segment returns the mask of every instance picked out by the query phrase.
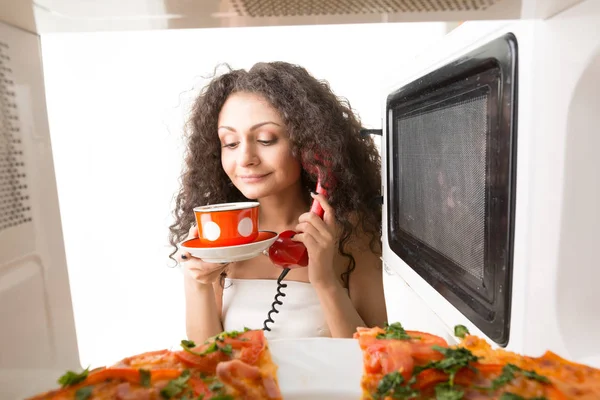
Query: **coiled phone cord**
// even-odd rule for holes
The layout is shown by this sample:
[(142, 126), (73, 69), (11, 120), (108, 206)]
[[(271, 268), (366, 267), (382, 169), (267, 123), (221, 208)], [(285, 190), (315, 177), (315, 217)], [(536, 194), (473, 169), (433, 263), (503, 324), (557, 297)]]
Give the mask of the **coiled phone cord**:
[(287, 284), (281, 282), (290, 270), (289, 268), (284, 268), (277, 280), (277, 293), (272, 304), (272, 308), (268, 313), (267, 319), (264, 321), (263, 330), (267, 331), (271, 331), (271, 328), (266, 325), (269, 323), (274, 323), (272, 316), (273, 313), (279, 313), (279, 309), (278, 311), (275, 306), (280, 305), (280, 306), (284, 303), (279, 299), (287, 295), (281, 290), (287, 287)]

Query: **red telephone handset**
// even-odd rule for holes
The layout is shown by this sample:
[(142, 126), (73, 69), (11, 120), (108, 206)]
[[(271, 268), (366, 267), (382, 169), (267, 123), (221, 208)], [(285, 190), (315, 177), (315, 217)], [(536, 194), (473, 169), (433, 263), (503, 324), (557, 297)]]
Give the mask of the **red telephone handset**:
[[(263, 330), (271, 332), (271, 328), (267, 325), (274, 322), (272, 315), (279, 312), (276, 307), (277, 305), (281, 306), (283, 303), (280, 298), (285, 296), (282, 290), (288, 286), (282, 282), (288, 272), (292, 269), (304, 267), (308, 266), (308, 253), (306, 248), (303, 243), (290, 240), (297, 232), (288, 230), (280, 233), (277, 239), (271, 246), (268, 251), (269, 257), (272, 262), (283, 269), (277, 281), (277, 293), (264, 322)], [(320, 203), (314, 198), (310, 210), (323, 219), (324, 211)], [(319, 175), (316, 192), (327, 197), (327, 192), (321, 185), (321, 180)]]
[[(303, 243), (290, 240), (297, 232), (288, 230), (280, 233), (278, 238), (268, 250), (269, 257), (274, 264), (282, 268), (289, 269), (304, 267), (308, 266), (308, 253), (306, 248)], [(323, 219), (324, 211), (320, 203), (315, 198), (311, 206), (310, 211), (315, 213)], [(327, 191), (321, 185), (321, 181), (319, 177), (317, 185), (316, 192), (327, 197)]]
[[(271, 246), (268, 251), (269, 257), (272, 262), (283, 269), (277, 281), (277, 293), (271, 307), (264, 322), (263, 330), (271, 332), (271, 328), (267, 325), (274, 322), (272, 315), (279, 312), (276, 307), (277, 305), (281, 306), (283, 303), (280, 298), (285, 296), (282, 290), (288, 286), (282, 282), (288, 272), (292, 269), (304, 267), (308, 266), (308, 253), (306, 248), (303, 243), (290, 240), (297, 232), (288, 230), (280, 233), (277, 239)], [(310, 210), (323, 219), (324, 211), (320, 203), (314, 198)], [(320, 195), (327, 196), (327, 191), (321, 186), (321, 174), (319, 174), (316, 191)]]

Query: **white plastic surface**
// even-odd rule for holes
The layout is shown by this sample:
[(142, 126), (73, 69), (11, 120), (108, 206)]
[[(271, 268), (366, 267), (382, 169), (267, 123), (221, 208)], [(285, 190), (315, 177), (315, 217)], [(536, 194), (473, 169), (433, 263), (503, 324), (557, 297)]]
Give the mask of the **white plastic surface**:
[(349, 339), (313, 338), (309, 339), (283, 340), (272, 340), (268, 342), (274, 361), (278, 366), (278, 375), (282, 396), (287, 400), (316, 400), (325, 399), (334, 400), (359, 399), (361, 395), (360, 381), (363, 369), (362, 353), (357, 340)]
[[(12, 139), (3, 125), (0, 140), (13, 140), (19, 147), (15, 154), (23, 172), (19, 171), (21, 181), (14, 191), (13, 196), (24, 198), (20, 207), (27, 207), (27, 218), (16, 225), (3, 227), (0, 231), (0, 389), (0, 399), (22, 398), (55, 381), (57, 377), (51, 372), (80, 367), (64, 248), (52, 153), (47, 119), (39, 39), (37, 35), (0, 23), (0, 41), (3, 45), (4, 65), (2, 84), (3, 100), (15, 105), (9, 108), (13, 114), (8, 124), (12, 131)], [(11, 151), (0, 156), (10, 163)], [(5, 115), (0, 120), (0, 124), (6, 123)]]

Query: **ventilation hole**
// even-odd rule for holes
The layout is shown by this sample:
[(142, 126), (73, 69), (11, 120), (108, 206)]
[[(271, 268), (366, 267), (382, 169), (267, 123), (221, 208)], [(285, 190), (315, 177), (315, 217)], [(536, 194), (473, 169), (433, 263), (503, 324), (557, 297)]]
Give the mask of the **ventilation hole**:
[(325, 2), (316, 2), (312, 0), (229, 0), (232, 8), (239, 16), (256, 17), (256, 18), (267, 17), (319, 16), (357, 14), (375, 14), (419, 12), (477, 11), (483, 10), (502, 0), (332, 0)]
[(32, 221), (27, 184), (26, 165), (22, 159), (23, 153), (22, 135), (19, 128), (19, 121), (14, 80), (11, 75), (13, 70), (9, 67), (10, 57), (9, 53), (10, 49), (6, 43), (0, 42), (0, 231)]

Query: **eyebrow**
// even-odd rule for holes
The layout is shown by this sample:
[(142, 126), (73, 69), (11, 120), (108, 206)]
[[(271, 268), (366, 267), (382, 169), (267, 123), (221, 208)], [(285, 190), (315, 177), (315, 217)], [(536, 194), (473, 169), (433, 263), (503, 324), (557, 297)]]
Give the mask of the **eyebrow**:
[[(250, 128), (250, 132), (251, 131), (255, 130), (265, 125), (270, 124), (277, 125), (275, 126), (281, 127), (281, 125), (277, 123), (270, 121), (266, 121), (254, 125)], [(234, 128), (227, 126), (219, 126), (218, 129), (226, 129), (233, 132), (237, 132), (236, 131)]]

